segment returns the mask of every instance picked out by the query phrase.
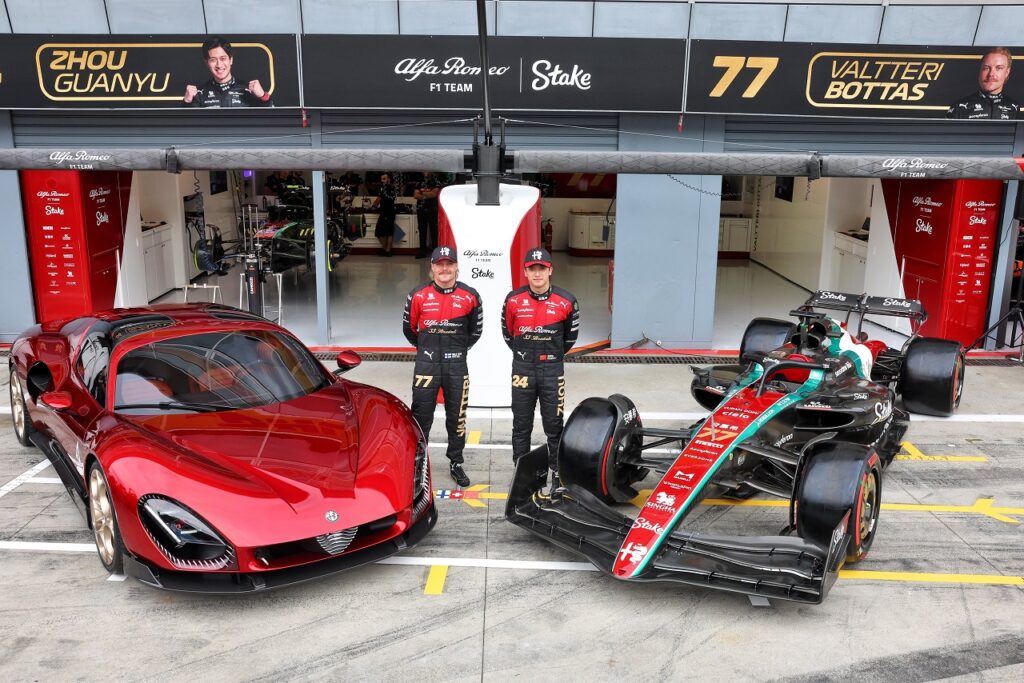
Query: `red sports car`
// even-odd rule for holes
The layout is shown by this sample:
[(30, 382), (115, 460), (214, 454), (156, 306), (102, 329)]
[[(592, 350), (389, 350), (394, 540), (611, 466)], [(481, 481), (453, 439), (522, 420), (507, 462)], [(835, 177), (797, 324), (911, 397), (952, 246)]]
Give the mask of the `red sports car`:
[[(199, 304), (116, 310), (32, 327), (12, 345), (10, 367), (11, 404), (16, 436), (23, 445), (35, 444), (48, 456), (93, 530), (100, 559), (107, 571), (131, 575), (148, 584), (168, 589), (210, 592), (244, 592), (279, 587), (335, 573), (384, 558), (420, 541), (436, 523), (425, 440), (405, 404), (380, 389), (334, 377), (287, 331), (259, 317), (223, 305)], [(341, 352), (338, 375), (360, 363), (355, 352)]]

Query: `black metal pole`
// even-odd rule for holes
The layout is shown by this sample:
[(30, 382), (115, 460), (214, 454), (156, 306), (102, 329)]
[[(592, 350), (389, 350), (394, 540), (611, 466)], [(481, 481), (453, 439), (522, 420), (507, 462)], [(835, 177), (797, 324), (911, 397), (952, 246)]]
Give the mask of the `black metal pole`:
[(473, 170), (477, 185), (477, 205), (499, 206), (500, 163), (504, 150), (503, 146), (495, 146), (493, 140), (488, 86), (489, 76), (489, 65), (487, 47), (486, 0), (477, 0), (478, 31), (480, 44), (481, 62), (481, 75), (483, 87), (483, 105), (484, 139), (482, 145), (477, 143), (474, 135), (475, 168)]
[(489, 66), (487, 44), (486, 0), (477, 0), (478, 37), (479, 37), (481, 61), (481, 73), (483, 89), (484, 144), (489, 145), (493, 144), (488, 82), (489, 78)]

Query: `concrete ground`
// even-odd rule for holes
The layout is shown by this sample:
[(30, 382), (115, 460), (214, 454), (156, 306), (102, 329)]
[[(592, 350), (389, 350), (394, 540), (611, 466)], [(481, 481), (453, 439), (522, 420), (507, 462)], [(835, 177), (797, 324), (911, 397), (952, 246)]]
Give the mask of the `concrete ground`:
[[(511, 475), (509, 413), (470, 410), (467, 468), (475, 486), (459, 498), (438, 499), (439, 524), (422, 544), (389, 561), (316, 582), (265, 594), (230, 597), (174, 594), (155, 590), (131, 580), (109, 580), (92, 547), (91, 533), (39, 452), (16, 444), (5, 398), (0, 409), (0, 680), (372, 680), (404, 678), (426, 680), (540, 680), (679, 679), (898, 681), (1024, 681), (1024, 368), (970, 366), (961, 411), (951, 420), (915, 419), (901, 455), (885, 475), (879, 532), (869, 558), (845, 571), (822, 605), (809, 606), (779, 601), (756, 607), (747, 597), (669, 584), (635, 585), (618, 582), (503, 520), (503, 505)], [(567, 406), (588, 396), (622, 392), (634, 399), (646, 424), (669, 426), (699, 409), (687, 392), (691, 373), (685, 365), (567, 365)], [(749, 534), (775, 534), (784, 522), (785, 508), (704, 505), (689, 526)], [(411, 363), (364, 363), (348, 377), (383, 387), (410, 400)], [(436, 420), (433, 436), (434, 489), (452, 488), (443, 454), (443, 420)], [(3, 396), (7, 396), (6, 361), (0, 370)], [(540, 443), (539, 418), (533, 443)]]

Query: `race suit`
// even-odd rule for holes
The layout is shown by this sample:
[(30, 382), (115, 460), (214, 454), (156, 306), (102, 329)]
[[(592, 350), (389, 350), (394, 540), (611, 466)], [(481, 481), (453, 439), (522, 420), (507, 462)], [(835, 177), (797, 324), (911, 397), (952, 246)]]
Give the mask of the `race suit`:
[(1003, 94), (991, 95), (978, 91), (953, 103), (947, 111), (946, 118), (953, 119), (981, 119), (1004, 120), (1016, 120), (1020, 118), (1020, 110), (1018, 104), (1011, 98)]
[(212, 79), (200, 86), (191, 103), (186, 103), (185, 106), (204, 108), (253, 107), (270, 107), (274, 106), (269, 98), (265, 101), (247, 90), (247, 83), (242, 83), (233, 78), (222, 84)]
[(465, 412), (468, 400), (469, 380), (467, 362), (468, 351), (481, 337), (483, 319), (482, 302), (476, 290), (457, 281), (451, 289), (444, 289), (431, 282), (413, 289), (408, 296), (403, 317), (403, 331), (406, 339), (417, 348), (414, 373), (413, 396), (411, 409), (425, 437), (429, 436), (436, 406), (438, 388), (443, 389), (448, 441), (447, 456), (452, 463), (462, 463), (466, 436)]
[(557, 451), (563, 427), (564, 395), (564, 354), (576, 343), (579, 327), (579, 306), (574, 296), (564, 289), (553, 287), (543, 294), (534, 294), (527, 285), (507, 294), (502, 311), (502, 331), (506, 343), (513, 352), (512, 379), (512, 404), (513, 420), (512, 433), (513, 459), (517, 460), (529, 452), (535, 407), (539, 399), (542, 425), (547, 439), (548, 458), (551, 469), (557, 469)]

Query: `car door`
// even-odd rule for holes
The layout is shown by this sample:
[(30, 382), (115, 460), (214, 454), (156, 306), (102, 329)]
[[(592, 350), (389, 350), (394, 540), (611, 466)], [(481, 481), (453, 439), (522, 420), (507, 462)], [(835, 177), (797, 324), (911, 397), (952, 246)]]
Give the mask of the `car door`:
[(59, 390), (69, 392), (72, 406), (58, 412), (59, 419), (55, 421), (54, 437), (67, 460), (84, 481), (85, 459), (94, 435), (92, 431), (97, 420), (102, 413), (106, 399), (111, 343), (105, 330), (91, 330), (84, 338), (77, 355), (72, 364), (71, 373)]

